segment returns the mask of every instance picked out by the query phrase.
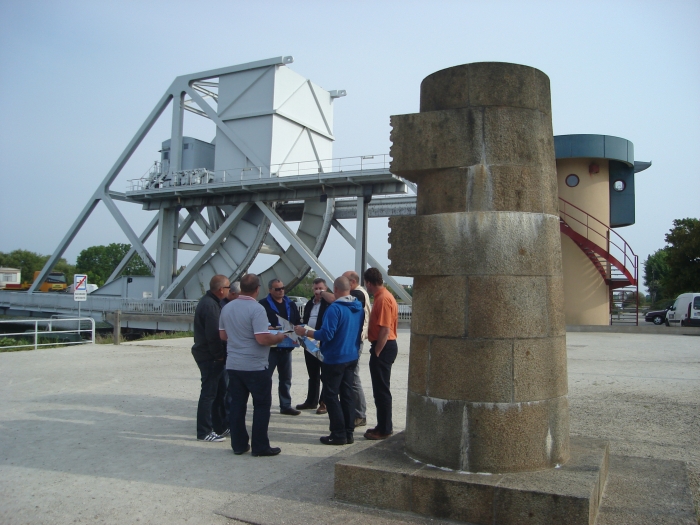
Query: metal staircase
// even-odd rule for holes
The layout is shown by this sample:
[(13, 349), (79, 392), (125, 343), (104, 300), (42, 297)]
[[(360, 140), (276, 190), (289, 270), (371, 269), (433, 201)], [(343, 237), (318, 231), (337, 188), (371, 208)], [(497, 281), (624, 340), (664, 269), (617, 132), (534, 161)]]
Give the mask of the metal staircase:
[[(627, 324), (631, 323), (638, 324), (638, 258), (629, 245), (619, 234), (602, 222), (578, 207), (559, 197), (560, 231), (571, 239), (584, 253), (595, 267), (610, 290), (611, 324), (615, 322)], [(613, 299), (613, 290), (622, 289), (622, 297), (627, 292), (635, 292), (634, 308), (615, 307)]]

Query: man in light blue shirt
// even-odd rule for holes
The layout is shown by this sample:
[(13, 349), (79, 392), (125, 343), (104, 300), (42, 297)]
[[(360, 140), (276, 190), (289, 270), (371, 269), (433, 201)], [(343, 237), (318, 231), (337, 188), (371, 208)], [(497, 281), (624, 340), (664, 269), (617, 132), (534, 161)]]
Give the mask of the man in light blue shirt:
[[(226, 367), (229, 378), (228, 394), (230, 399), (230, 417), (231, 445), (235, 454), (239, 455), (251, 450), (252, 456), (273, 456), (280, 453), (280, 447), (270, 447), (268, 432), (270, 415), (272, 379), (267, 369), (270, 346), (278, 344), (285, 338), (285, 334), (272, 334), (268, 328), (268, 319), (264, 308), (256, 301), (260, 288), (259, 276), (249, 273), (240, 280), (241, 291), (238, 298), (230, 302), (222, 309), (219, 324), (220, 336), (222, 340), (227, 341), (227, 356)], [(249, 436), (245, 424), (248, 399), (252, 395), (254, 408), (252, 430), (252, 438), (249, 445)]]

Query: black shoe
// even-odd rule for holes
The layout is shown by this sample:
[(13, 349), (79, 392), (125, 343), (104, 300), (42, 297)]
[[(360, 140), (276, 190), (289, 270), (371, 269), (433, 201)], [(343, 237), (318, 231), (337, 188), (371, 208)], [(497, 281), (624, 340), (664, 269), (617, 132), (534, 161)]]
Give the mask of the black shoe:
[(295, 409), (291, 407), (288, 408), (280, 410), (280, 414), (287, 415), (296, 416), (301, 414), (301, 411)]
[(273, 456), (280, 454), (281, 450), (281, 448), (277, 447), (269, 447), (268, 449), (260, 452), (252, 452), (252, 456), (256, 457)]
[(296, 405), (296, 409), (299, 410), (316, 409), (317, 405), (307, 401), (302, 404)]
[(347, 439), (346, 437), (347, 444), (352, 444), (354, 443), (354, 439), (353, 434), (347, 434)]
[(348, 444), (346, 439), (342, 439), (334, 438), (333, 437), (329, 435), (330, 436), (324, 436), (320, 437), (321, 444), (322, 443), (326, 445), (344, 445)]
[(246, 447), (244, 450), (240, 451), (233, 451), (235, 455), (241, 455), (247, 452), (251, 449), (250, 445), (246, 445)]

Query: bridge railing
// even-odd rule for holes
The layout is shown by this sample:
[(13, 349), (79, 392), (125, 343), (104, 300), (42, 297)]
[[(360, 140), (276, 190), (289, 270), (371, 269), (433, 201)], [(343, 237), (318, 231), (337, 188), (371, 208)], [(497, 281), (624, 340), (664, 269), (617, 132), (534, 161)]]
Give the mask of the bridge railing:
[[(174, 299), (163, 300), (145, 299), (136, 299), (88, 294), (86, 301), (81, 304), (81, 310), (101, 318), (101, 312), (113, 312), (119, 310), (125, 313), (144, 313), (156, 315), (192, 315), (198, 301)], [(43, 312), (70, 313), (78, 310), (78, 303), (74, 301), (73, 294), (65, 293), (39, 293), (13, 292), (1, 291), (0, 296), (0, 307)]]
[(154, 300), (122, 299), (121, 310), (124, 313), (146, 313), (158, 315), (193, 315), (198, 302), (197, 300), (164, 300), (160, 301)]
[(171, 174), (164, 174), (156, 170), (161, 169), (157, 163), (142, 178), (127, 180), (127, 192), (150, 190), (155, 190), (177, 186), (195, 186), (213, 184), (242, 182), (279, 177), (309, 175), (317, 175), (321, 178), (324, 173), (357, 172), (380, 169), (388, 171), (392, 157), (387, 154), (374, 154), (368, 155), (327, 159), (317, 159), (306, 161), (281, 163), (267, 166), (246, 166), (213, 171), (202, 168), (181, 171)]

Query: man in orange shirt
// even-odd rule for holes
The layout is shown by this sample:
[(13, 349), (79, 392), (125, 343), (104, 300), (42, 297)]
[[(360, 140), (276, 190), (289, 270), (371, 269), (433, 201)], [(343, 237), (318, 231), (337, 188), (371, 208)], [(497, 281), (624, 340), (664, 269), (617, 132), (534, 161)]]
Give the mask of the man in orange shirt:
[(365, 286), (368, 292), (374, 296), (374, 301), (369, 319), (368, 336), (371, 345), (369, 366), (377, 415), (377, 426), (367, 431), (363, 436), (369, 440), (382, 440), (393, 434), (392, 417), (392, 396), (390, 390), (391, 369), (398, 352), (397, 342), (398, 312), (398, 306), (392, 294), (384, 287), (382, 275), (377, 268), (369, 268), (364, 272)]

